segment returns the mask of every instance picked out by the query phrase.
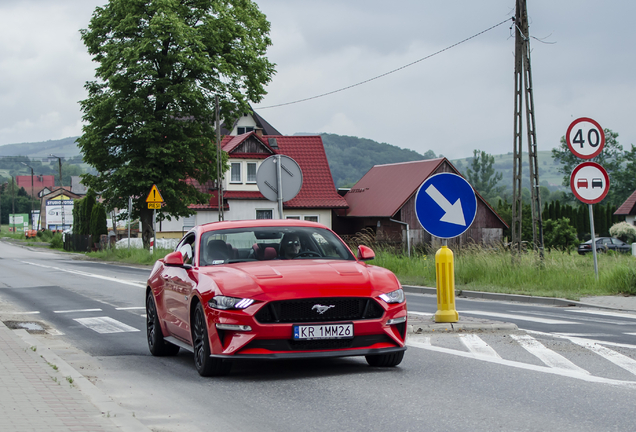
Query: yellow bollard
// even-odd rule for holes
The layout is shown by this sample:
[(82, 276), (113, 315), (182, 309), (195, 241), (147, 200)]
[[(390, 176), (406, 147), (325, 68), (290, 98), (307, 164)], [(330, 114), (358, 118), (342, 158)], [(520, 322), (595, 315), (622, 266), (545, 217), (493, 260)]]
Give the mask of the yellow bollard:
[(434, 317), (436, 322), (441, 322), (450, 323), (457, 322), (459, 318), (455, 309), (454, 276), (453, 252), (444, 244), (436, 253), (435, 259), (436, 269), (437, 305), (438, 309)]

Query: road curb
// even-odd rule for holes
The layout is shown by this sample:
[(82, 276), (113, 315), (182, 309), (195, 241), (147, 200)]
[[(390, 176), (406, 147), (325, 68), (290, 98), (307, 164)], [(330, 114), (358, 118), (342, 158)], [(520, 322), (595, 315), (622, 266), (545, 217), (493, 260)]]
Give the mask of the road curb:
[[(455, 290), (455, 294), (456, 298), (472, 298), (488, 300), (503, 301), (507, 301), (532, 304), (547, 305), (563, 307), (573, 307), (575, 306), (601, 309), (630, 311), (629, 309), (619, 308), (588, 303), (560, 298), (550, 297), (545, 297), (521, 295), (483, 292), (464, 290)], [(437, 288), (430, 287), (402, 285), (405, 292), (419, 294), (437, 295)]]
[(407, 334), (440, 333), (451, 333), (495, 331), (504, 331), (509, 332), (518, 330), (517, 324), (505, 322), (470, 317), (460, 316), (458, 322), (454, 323), (439, 323), (435, 322), (432, 314), (409, 312), (408, 319)]

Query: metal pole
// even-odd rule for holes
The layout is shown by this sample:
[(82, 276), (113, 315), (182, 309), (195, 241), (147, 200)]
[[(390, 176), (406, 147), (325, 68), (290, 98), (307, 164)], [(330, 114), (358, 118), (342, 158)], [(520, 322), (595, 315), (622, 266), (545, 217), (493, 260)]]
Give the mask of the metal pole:
[(153, 253), (155, 244), (156, 244), (156, 209), (154, 209), (153, 212), (153, 221), (152, 225), (153, 237), (151, 242), (150, 251), (151, 255)]
[(592, 204), (588, 204), (589, 210), (590, 223), (591, 233), (591, 239), (592, 243), (591, 243), (593, 255), (595, 275), (597, 280), (599, 279), (598, 268), (597, 255), (595, 237), (594, 223), (593, 210)]
[(281, 154), (276, 155), (277, 171), (277, 195), (278, 207), (279, 219), (283, 219), (283, 206), (282, 183), (282, 179), (281, 158)]
[(65, 222), (65, 209), (64, 200), (63, 196), (64, 192), (62, 180), (62, 166), (61, 157), (58, 157), (59, 167), (60, 184), (61, 194), (61, 199), (62, 209), (61, 207), (62, 213), (62, 231), (64, 230)]
[(223, 176), (222, 169), (222, 152), (220, 138), (220, 112), (219, 99), (217, 94), (215, 97), (215, 116), (216, 124), (217, 158), (217, 191), (218, 201), (219, 221), (223, 221), (224, 219), (223, 199), (222, 180)]
[(32, 185), (31, 196), (30, 201), (31, 199), (31, 214), (29, 222), (30, 228), (31, 229), (33, 229), (33, 224), (34, 210), (33, 206), (34, 194), (34, 172), (32, 167), (30, 167), (31, 169), (31, 181)]
[(128, 210), (128, 249), (130, 252), (131, 242), (130, 240), (131, 236), (131, 221), (132, 201), (132, 197), (129, 197)]

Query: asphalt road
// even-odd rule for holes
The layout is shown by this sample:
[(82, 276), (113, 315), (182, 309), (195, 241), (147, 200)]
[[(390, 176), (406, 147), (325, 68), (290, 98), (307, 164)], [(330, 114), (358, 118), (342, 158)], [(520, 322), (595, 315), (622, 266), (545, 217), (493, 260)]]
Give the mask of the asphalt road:
[[(0, 242), (0, 319), (39, 323), (49, 331), (41, 336), (64, 359), (147, 426), (158, 431), (287, 431), (380, 430), (513, 431), (622, 431), (635, 429), (633, 410), (636, 399), (636, 335), (636, 319), (627, 316), (603, 315), (575, 308), (559, 308), (457, 299), (459, 314), (516, 322), (520, 332), (487, 332), (475, 334), (432, 334), (411, 336), (404, 362), (395, 369), (369, 368), (363, 358), (282, 361), (276, 362), (238, 361), (229, 377), (201, 379), (194, 369), (192, 355), (184, 352), (173, 358), (155, 358), (149, 354), (145, 339), (144, 282), (150, 270), (72, 260), (68, 255), (20, 247)], [(435, 313), (435, 296), (408, 295), (409, 310), (422, 313)]]

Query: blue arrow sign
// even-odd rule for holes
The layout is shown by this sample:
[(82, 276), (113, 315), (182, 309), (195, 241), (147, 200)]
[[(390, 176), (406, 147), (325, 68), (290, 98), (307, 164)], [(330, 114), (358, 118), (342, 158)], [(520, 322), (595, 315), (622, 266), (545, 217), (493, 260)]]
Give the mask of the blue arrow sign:
[(459, 236), (467, 230), (473, 222), (476, 214), (477, 202), (473, 188), (463, 177), (450, 173), (441, 173), (429, 177), (420, 187), (416, 195), (415, 206), (416, 215), (423, 228), (432, 235), (441, 238), (451, 238)]

